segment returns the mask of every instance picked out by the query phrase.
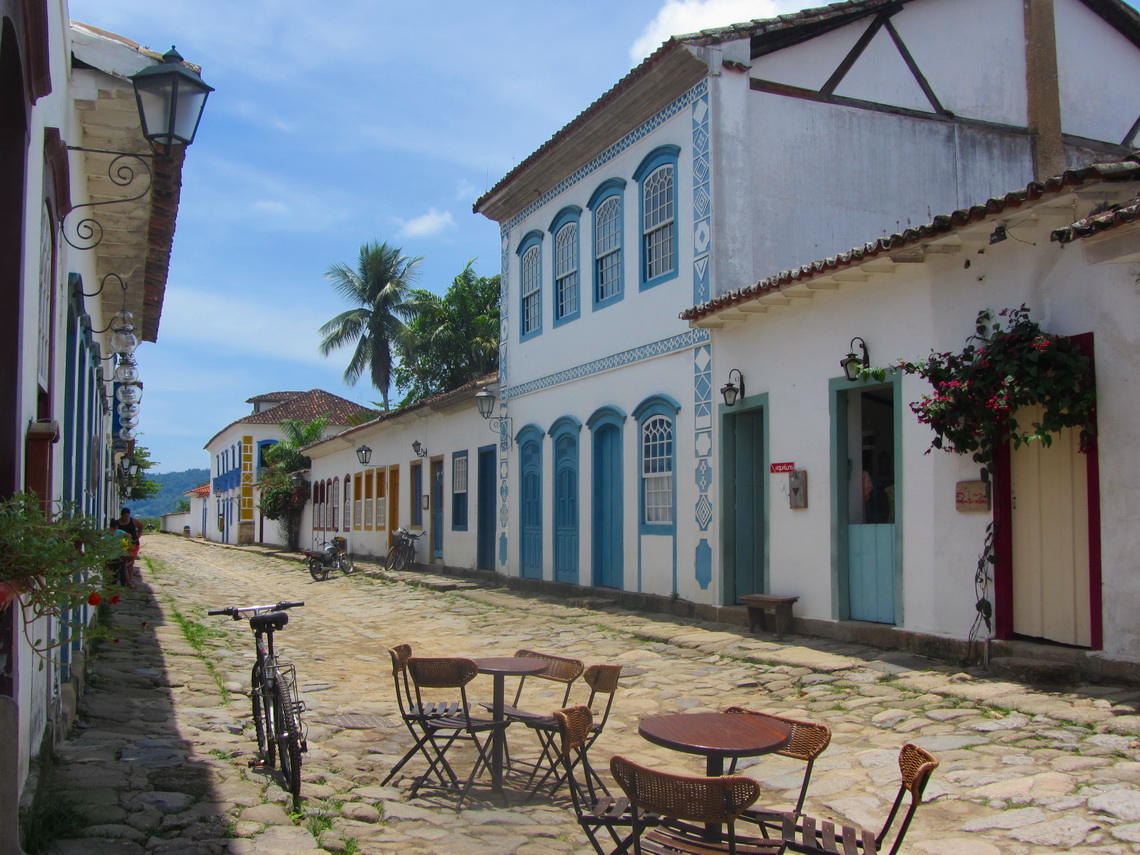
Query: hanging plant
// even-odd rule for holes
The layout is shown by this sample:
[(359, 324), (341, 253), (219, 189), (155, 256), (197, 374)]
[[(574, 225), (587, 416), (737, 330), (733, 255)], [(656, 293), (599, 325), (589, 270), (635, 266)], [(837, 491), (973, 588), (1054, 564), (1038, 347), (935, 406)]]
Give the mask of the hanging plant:
[(88, 628), (87, 623), (72, 617), (80, 606), (117, 602), (119, 594), (108, 568), (108, 563), (125, 555), (124, 538), (98, 526), (92, 519), (64, 512), (51, 513), (44, 510), (37, 496), (30, 494), (18, 494), (0, 501), (0, 609), (10, 608), (16, 602), (20, 603), (25, 635), (36, 651), (42, 654), (64, 641), (35, 637), (33, 628), (43, 628), (37, 618), (53, 616), (65, 630), (86, 632), (89, 638), (110, 635), (101, 627)]
[[(1016, 448), (1035, 440), (1050, 446), (1054, 435), (1067, 428), (1079, 428), (1082, 451), (1091, 443), (1095, 403), (1095, 384), (1090, 360), (1071, 339), (1043, 332), (1023, 303), (1019, 308), (1001, 310), (996, 321), (988, 309), (977, 314), (976, 330), (960, 353), (933, 353), (922, 362), (900, 361), (896, 366), (905, 373), (917, 375), (930, 382), (934, 392), (909, 405), (921, 423), (929, 425), (935, 434), (930, 448), (970, 456), (982, 466), (982, 480), (989, 480), (997, 448), (1011, 440)], [(1035, 404), (1041, 407), (1040, 417), (1027, 421), (1018, 411)]]

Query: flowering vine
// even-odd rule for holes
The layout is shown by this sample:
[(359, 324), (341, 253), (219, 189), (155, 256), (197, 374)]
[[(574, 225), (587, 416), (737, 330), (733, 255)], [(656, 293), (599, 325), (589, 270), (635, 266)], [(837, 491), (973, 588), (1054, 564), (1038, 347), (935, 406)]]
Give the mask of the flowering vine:
[[(934, 392), (909, 405), (921, 423), (929, 425), (935, 434), (930, 447), (958, 454), (970, 454), (982, 467), (982, 480), (989, 480), (996, 451), (1004, 442), (1012, 441), (1015, 448), (1035, 440), (1049, 446), (1055, 434), (1066, 428), (1079, 428), (1082, 451), (1091, 443), (1095, 403), (1095, 387), (1091, 361), (1071, 339), (1043, 332), (1023, 303), (1019, 308), (999, 311), (996, 321), (988, 309), (978, 313), (975, 331), (960, 353), (933, 353), (920, 363), (900, 360), (896, 367), (905, 373), (920, 376), (931, 384)], [(1040, 405), (1040, 414), (1030, 421), (1019, 414), (1023, 407)]]

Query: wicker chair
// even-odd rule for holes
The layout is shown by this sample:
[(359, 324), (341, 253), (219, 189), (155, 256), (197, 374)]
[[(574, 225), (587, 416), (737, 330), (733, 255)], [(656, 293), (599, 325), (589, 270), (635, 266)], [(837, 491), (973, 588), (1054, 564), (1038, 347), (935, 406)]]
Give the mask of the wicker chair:
[[(390, 771), (381, 784), (386, 785), (395, 777), (411, 758), (418, 753), (422, 754), (431, 766), (440, 755), (440, 749), (435, 739), (455, 730), (452, 718), (461, 712), (461, 703), (457, 700), (430, 703), (422, 709), (417, 702), (408, 676), (407, 663), (412, 657), (412, 647), (405, 643), (389, 649), (396, 696), (402, 719), (412, 736), (415, 743)], [(444, 759), (438, 766), (441, 784), (458, 785), (457, 778), (450, 764)], [(428, 750), (427, 743), (432, 743), (432, 752)]]
[[(585, 706), (593, 710), (600, 701), (600, 697), (605, 696), (605, 705), (600, 716), (594, 719), (584, 747), (587, 750), (603, 731), (608, 719), (618, 685), (622, 666), (610, 664), (594, 664), (585, 669), (582, 679), (591, 689)], [(533, 785), (530, 797), (536, 796), (553, 777), (553, 782), (550, 786), (550, 795), (554, 794), (564, 781), (555, 753), (551, 751), (544, 757), (545, 769), (536, 768), (532, 774), (531, 781), (538, 775), (538, 780)], [(554, 724), (537, 721), (527, 725), (538, 731), (548, 731), (552, 740), (557, 729)], [(593, 778), (594, 782), (604, 788), (604, 785), (591, 768), (587, 774)]]
[(450, 657), (436, 658), (413, 657), (407, 660), (407, 668), (414, 690), (416, 707), (421, 710), (430, 709), (430, 700), (425, 698), (425, 691), (458, 690), (460, 694), (459, 710), (454, 716), (433, 718), (429, 726), (446, 733), (442, 746), (434, 740), (426, 740), (423, 747), (432, 746), (437, 754), (430, 764), (427, 775), (417, 780), (409, 794), (414, 797), (430, 775), (435, 774), (447, 763), (445, 755), (456, 741), (470, 741), (474, 746), (478, 755), (468, 779), (463, 785), (457, 809), (461, 808), (469, 793), (472, 785), (481, 770), (490, 766), (489, 741), (486, 737), (493, 731), (507, 726), (510, 721), (476, 718), (471, 715), (465, 686), (478, 674), (478, 666), (471, 659)]
[[(603, 830), (608, 834), (616, 848), (610, 853), (625, 853), (633, 840), (633, 813), (628, 799), (624, 797), (611, 797), (604, 784), (599, 787), (594, 783), (601, 781), (590, 765), (586, 748), (594, 723), (589, 706), (580, 705), (556, 711), (551, 715), (557, 727), (557, 739), (554, 746), (563, 771), (563, 779), (567, 782), (577, 820), (598, 855), (607, 855), (599, 838), (599, 832)], [(646, 826), (656, 824), (656, 816), (643, 814), (640, 822)], [(582, 769), (584, 780), (580, 782), (575, 772)]]
[[(557, 762), (557, 752), (553, 745), (557, 733), (554, 720), (549, 712), (522, 709), (523, 691), (528, 676), (565, 685), (561, 698), (552, 702), (543, 702), (538, 698), (532, 698), (532, 706), (539, 706), (545, 711), (553, 706), (568, 707), (571, 688), (585, 668), (580, 660), (524, 649), (519, 649), (514, 655), (521, 658), (539, 659), (546, 663), (546, 668), (537, 674), (521, 676), (512, 702), (504, 707), (504, 716), (512, 721), (526, 725), (538, 738), (540, 750), (539, 758), (533, 762), (512, 759), (508, 749), (506, 761), (508, 766), (518, 764), (531, 767), (530, 780)], [(484, 703), (485, 708), (490, 709), (492, 705)]]
[(906, 795), (910, 795), (910, 802), (888, 854), (896, 855), (903, 841), (915, 812), (922, 801), (922, 796), (931, 775), (939, 764), (937, 759), (926, 750), (908, 743), (900, 750), (899, 761), (901, 780), (900, 788), (884, 824), (878, 833), (855, 826), (843, 825), (809, 816), (795, 816), (791, 814), (758, 814), (764, 827), (774, 827), (778, 829), (788, 852), (805, 853), (812, 855), (876, 855), (884, 850), (884, 843)]
[[(759, 783), (747, 776), (699, 777), (673, 774), (648, 768), (619, 755), (611, 759), (611, 773), (633, 806), (633, 852), (637, 855), (678, 855), (683, 852), (692, 855), (775, 855), (782, 845), (780, 841), (754, 838), (738, 838), (735, 823), (760, 794)], [(657, 825), (648, 827), (641, 814), (642, 810), (657, 817)], [(693, 823), (705, 823), (705, 829)]]
[[(789, 725), (791, 729), (791, 736), (786, 746), (775, 753), (782, 756), (804, 761), (806, 765), (797, 802), (793, 813), (797, 815), (801, 813), (808, 788), (815, 760), (830, 744), (831, 730), (825, 725), (768, 714), (773, 717)], [(761, 713), (738, 706), (727, 707), (724, 712), (730, 714), (749, 714), (756, 715)], [(735, 773), (737, 761), (734, 757), (728, 770), (729, 774)]]

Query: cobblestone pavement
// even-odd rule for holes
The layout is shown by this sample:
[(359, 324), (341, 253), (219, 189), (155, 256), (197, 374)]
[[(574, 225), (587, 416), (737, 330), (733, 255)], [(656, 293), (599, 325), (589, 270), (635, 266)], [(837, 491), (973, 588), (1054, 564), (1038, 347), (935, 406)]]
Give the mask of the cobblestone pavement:
[[(591, 754), (600, 768), (617, 752), (678, 772), (701, 773), (702, 759), (655, 747), (636, 735), (639, 717), (660, 712), (717, 710), (733, 703), (821, 721), (833, 728), (833, 742), (817, 763), (806, 809), (878, 827), (898, 786), (898, 748), (910, 740), (934, 752), (941, 760), (903, 850), (928, 855), (1140, 852), (1140, 694), (1096, 685), (1048, 693), (972, 675), (936, 663), (851, 645), (750, 635), (738, 628), (622, 611), (590, 611), (475, 585), (445, 592), (420, 583), (441, 579), (411, 572), (393, 580), (367, 564), (356, 575), (314, 583), (299, 561), (154, 534), (144, 541), (146, 594), (114, 606), (119, 642), (105, 645), (94, 662), (75, 733), (59, 750), (52, 783), (87, 808), (87, 838), (59, 843), (63, 855), (118, 853), (434, 853), (492, 855), (589, 852), (565, 800), (514, 807), (476, 800), (457, 813), (450, 793), (408, 795), (408, 779), (381, 788), (380, 781), (411, 742), (397, 715), (387, 647), (407, 641), (418, 655), (509, 655), (522, 646), (626, 667), (612, 716)], [(252, 646), (247, 624), (205, 617), (207, 608), (304, 599), (278, 640), (284, 655), (295, 662), (307, 714), (309, 752), (304, 759), (303, 815), (290, 816), (288, 800), (272, 773), (248, 767), (254, 739), (247, 695)], [(770, 755), (746, 768), (763, 786), (763, 803), (787, 805), (797, 789), (801, 765)], [(346, 715), (373, 717), (367, 730), (338, 727)], [(489, 697), (489, 680), (478, 677), (472, 691)], [(512, 746), (532, 737), (510, 731)]]

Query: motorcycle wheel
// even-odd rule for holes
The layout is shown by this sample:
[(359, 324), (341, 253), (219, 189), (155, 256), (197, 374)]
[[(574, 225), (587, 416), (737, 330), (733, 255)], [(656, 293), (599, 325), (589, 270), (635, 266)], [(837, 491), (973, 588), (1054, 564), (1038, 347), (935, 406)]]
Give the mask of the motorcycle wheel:
[(339, 567), (343, 574), (349, 574), (353, 573), (355, 569), (353, 560), (348, 555), (343, 555), (338, 558)]
[(310, 574), (315, 581), (323, 581), (327, 579), (329, 574), (329, 570), (317, 555), (309, 558), (308, 563)]

